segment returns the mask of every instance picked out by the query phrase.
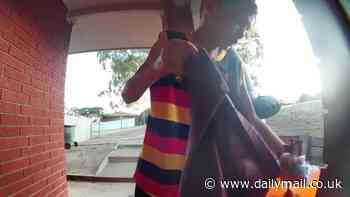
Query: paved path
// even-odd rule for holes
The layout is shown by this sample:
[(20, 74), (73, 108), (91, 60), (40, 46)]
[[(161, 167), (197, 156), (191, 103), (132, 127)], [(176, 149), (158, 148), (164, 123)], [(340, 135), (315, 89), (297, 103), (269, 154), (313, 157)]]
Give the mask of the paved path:
[(139, 128), (127, 129), (119, 130), (115, 133), (92, 139), (82, 143), (77, 147), (72, 147), (72, 149), (66, 151), (66, 160), (67, 174), (71, 174), (93, 176), (96, 174), (98, 167), (102, 161), (108, 154), (114, 150), (117, 144), (142, 144), (145, 128), (143, 127), (137, 127)]

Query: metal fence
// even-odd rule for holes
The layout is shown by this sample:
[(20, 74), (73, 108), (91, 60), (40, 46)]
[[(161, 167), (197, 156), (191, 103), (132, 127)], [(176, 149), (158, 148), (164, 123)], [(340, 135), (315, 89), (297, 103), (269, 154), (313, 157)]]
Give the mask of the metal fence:
[(121, 129), (125, 129), (135, 127), (135, 118), (127, 118), (129, 119), (124, 119), (112, 121), (104, 122), (95, 122), (91, 124), (91, 137), (97, 137), (109, 134), (114, 133)]

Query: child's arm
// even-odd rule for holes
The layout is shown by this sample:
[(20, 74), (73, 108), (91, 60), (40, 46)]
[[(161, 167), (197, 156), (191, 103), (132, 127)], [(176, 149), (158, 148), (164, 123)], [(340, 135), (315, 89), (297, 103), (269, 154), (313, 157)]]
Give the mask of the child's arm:
[(163, 43), (165, 38), (163, 33), (161, 33), (159, 37), (159, 40), (155, 43), (151, 49), (149, 54), (146, 60), (140, 67), (133, 77), (130, 78), (127, 82), (122, 92), (122, 96), (124, 101), (129, 104), (130, 103), (134, 102), (139, 99), (150, 85), (159, 79), (160, 79), (163, 74), (160, 68), (153, 66), (156, 61), (159, 56), (160, 58)]
[(243, 109), (244, 113), (243, 113), (251, 124), (257, 129), (265, 140), (269, 145), (278, 157), (279, 156), (284, 152), (285, 152), (285, 147), (286, 145), (281, 139), (267, 124), (260, 120), (256, 113), (249, 93), (248, 92), (246, 82), (244, 78), (245, 74), (242, 75), (243, 79), (241, 87), (241, 94), (243, 105)]
[(157, 79), (156, 72), (157, 71), (153, 71), (152, 66), (147, 62), (145, 62), (136, 73), (133, 77), (128, 80), (122, 92), (122, 96), (124, 101), (128, 104), (137, 101), (143, 94), (148, 87)]

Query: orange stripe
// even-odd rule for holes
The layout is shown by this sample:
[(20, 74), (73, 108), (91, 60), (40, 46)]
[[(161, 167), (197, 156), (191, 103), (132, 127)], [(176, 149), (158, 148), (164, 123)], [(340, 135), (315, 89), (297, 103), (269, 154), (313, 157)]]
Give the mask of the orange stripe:
[(189, 125), (191, 122), (190, 109), (188, 108), (177, 106), (177, 105), (160, 102), (156, 102), (152, 101), (151, 104), (151, 116), (160, 119), (164, 119), (170, 121), (176, 122)]
[(184, 166), (185, 160), (185, 156), (180, 154), (169, 154), (163, 153), (156, 149), (152, 147), (145, 144), (142, 151), (141, 158), (149, 162), (154, 164), (160, 168), (167, 170), (182, 170)]

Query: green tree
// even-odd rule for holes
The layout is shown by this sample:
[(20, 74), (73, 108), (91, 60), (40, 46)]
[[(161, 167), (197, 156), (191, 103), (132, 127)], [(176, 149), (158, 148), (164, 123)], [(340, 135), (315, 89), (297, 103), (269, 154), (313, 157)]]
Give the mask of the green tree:
[(99, 96), (108, 96), (110, 99), (110, 105), (112, 109), (117, 108), (125, 104), (124, 103), (121, 98), (121, 91), (126, 82), (137, 70), (140, 65), (144, 62), (147, 57), (149, 50), (145, 49), (128, 49), (124, 50), (111, 50), (101, 51), (96, 54), (100, 64), (102, 64), (104, 70), (110, 71), (112, 72), (112, 76), (109, 82), (108, 87), (99, 94)]

